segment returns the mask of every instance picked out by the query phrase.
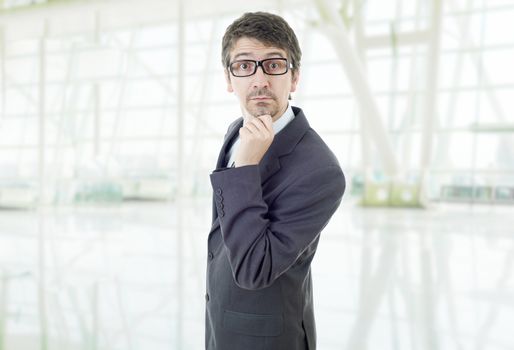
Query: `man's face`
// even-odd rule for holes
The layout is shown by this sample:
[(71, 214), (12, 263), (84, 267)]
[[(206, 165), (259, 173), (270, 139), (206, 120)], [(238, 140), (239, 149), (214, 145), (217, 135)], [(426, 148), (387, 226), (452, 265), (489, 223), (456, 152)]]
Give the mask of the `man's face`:
[[(290, 93), (295, 91), (299, 76), (298, 71), (293, 74), (290, 68), (286, 74), (280, 75), (268, 75), (263, 72), (262, 67), (258, 67), (256, 73), (250, 76), (244, 77), (234, 77), (227, 68), (225, 71), (228, 92), (234, 92), (238, 99), (245, 118), (254, 117), (267, 114), (271, 115), (274, 121), (284, 113), (288, 103), (288, 98)], [(243, 37), (236, 42), (230, 54), (230, 62), (247, 59), (258, 61), (270, 58), (288, 58), (286, 53), (283, 49), (267, 46), (255, 39)]]

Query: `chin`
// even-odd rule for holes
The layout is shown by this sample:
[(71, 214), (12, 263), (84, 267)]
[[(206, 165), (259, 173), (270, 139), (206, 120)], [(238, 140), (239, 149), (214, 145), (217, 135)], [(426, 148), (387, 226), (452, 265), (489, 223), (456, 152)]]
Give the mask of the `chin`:
[(247, 110), (254, 116), (268, 115), (272, 115), (272, 116), (276, 114), (276, 110), (273, 108), (268, 107), (270, 106), (254, 106), (250, 107), (247, 107)]

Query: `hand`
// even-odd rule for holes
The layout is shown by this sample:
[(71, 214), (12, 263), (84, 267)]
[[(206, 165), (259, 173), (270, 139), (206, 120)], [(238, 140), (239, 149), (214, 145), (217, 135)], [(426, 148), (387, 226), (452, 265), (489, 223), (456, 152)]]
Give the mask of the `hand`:
[(262, 115), (258, 117), (245, 118), (246, 122), (244, 126), (239, 130), (240, 142), (235, 158), (235, 166), (238, 167), (248, 165), (257, 165), (262, 159), (264, 155), (269, 148), (273, 140), (274, 136), (272, 117), (269, 115)]

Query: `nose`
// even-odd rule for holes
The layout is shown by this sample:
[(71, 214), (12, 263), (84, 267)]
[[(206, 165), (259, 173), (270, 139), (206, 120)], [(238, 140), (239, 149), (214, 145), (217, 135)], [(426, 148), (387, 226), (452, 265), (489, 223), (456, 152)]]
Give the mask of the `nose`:
[(256, 72), (253, 76), (252, 85), (253, 88), (256, 88), (269, 87), (268, 75), (265, 74), (263, 70), (262, 66), (258, 67)]

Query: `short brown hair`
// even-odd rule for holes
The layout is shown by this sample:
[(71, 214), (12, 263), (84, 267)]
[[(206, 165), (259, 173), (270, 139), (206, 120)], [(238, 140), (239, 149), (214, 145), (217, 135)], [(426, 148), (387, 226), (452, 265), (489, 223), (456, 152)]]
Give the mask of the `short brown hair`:
[(238, 39), (245, 37), (255, 39), (266, 45), (273, 46), (285, 50), (293, 66), (292, 70), (295, 71), (300, 67), (300, 62), (302, 53), (296, 36), (294, 32), (287, 22), (281, 17), (277, 15), (265, 12), (255, 12), (251, 13), (246, 13), (236, 20), (227, 28), (222, 40), (222, 63), (224, 67), (228, 67), (230, 60), (230, 52)]

